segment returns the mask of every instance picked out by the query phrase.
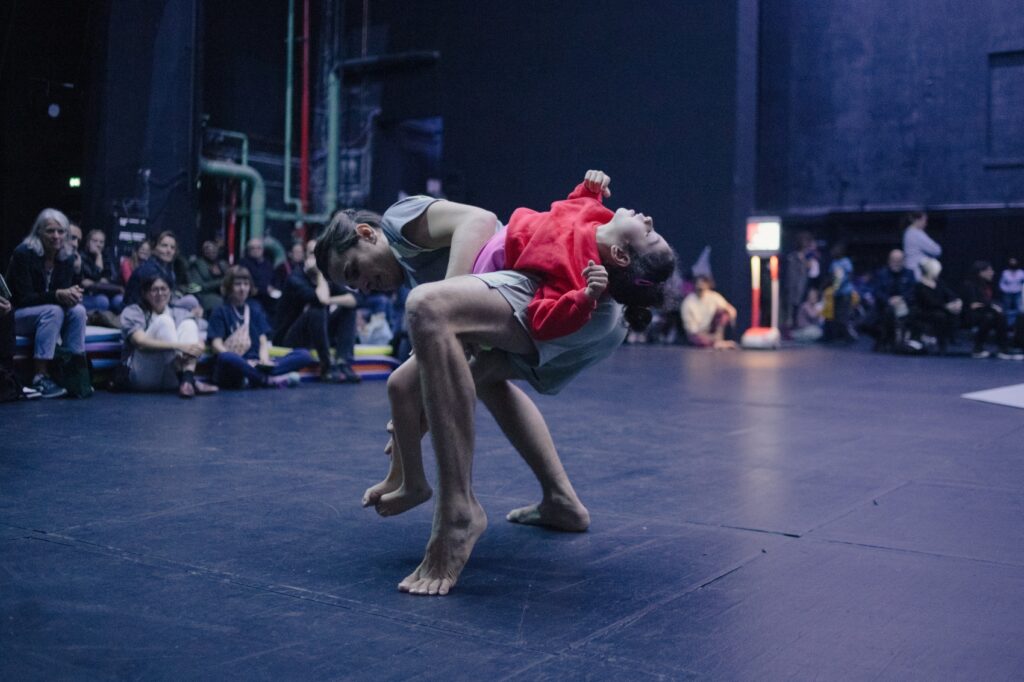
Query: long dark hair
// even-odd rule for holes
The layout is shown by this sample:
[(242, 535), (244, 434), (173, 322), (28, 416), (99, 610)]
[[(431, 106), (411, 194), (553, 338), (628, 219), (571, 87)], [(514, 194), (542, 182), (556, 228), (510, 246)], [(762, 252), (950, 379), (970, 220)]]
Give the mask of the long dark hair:
[(640, 255), (632, 245), (627, 245), (626, 249), (630, 259), (628, 264), (622, 267), (606, 266), (609, 278), (608, 291), (612, 298), (625, 306), (624, 316), (629, 327), (634, 331), (640, 332), (648, 327), (653, 317), (651, 308), (662, 306), (665, 296), (665, 283), (675, 270), (677, 259), (674, 250), (660, 251), (653, 251)]

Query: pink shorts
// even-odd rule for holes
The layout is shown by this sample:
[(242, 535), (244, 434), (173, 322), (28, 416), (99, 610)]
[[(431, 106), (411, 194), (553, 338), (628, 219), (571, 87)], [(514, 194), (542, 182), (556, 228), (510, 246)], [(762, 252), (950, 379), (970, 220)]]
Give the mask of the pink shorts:
[(500, 271), (505, 269), (505, 243), (506, 235), (505, 228), (503, 227), (491, 237), (478, 254), (472, 269), (472, 274), (480, 274)]

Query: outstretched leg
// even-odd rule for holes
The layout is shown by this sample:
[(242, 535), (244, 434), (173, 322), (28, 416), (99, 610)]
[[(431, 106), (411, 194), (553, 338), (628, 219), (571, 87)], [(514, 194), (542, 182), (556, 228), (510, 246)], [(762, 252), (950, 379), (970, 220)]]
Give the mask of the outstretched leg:
[(414, 594), (444, 595), (454, 586), (477, 540), (486, 528), (486, 515), (474, 495), (471, 484), (476, 393), (470, 368), (463, 349), (463, 343), (479, 343), (520, 353), (531, 352), (533, 345), (528, 336), (512, 315), (511, 307), (499, 293), (474, 277), (458, 277), (440, 282), (420, 286), (413, 290), (407, 302), (407, 321), (419, 365), (424, 407), (436, 455), (439, 477), (432, 533), (423, 560), (417, 569), (399, 584), (399, 589)]
[(579, 499), (564, 469), (543, 416), (530, 398), (519, 388), (506, 379), (515, 376), (503, 352), (485, 352), (475, 359), (474, 366), (478, 395), (508, 439), (530, 467), (541, 486), (542, 498), (539, 503), (512, 510), (505, 518), (510, 522), (550, 527), (557, 530), (578, 532), (587, 530), (590, 522), (589, 512)]

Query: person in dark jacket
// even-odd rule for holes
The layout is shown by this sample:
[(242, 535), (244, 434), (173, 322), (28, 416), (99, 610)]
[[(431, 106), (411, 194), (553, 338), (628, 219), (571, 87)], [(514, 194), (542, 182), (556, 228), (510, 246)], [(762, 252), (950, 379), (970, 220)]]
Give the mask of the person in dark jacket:
[[(358, 383), (360, 378), (351, 367), (354, 351), (357, 300), (354, 295), (336, 285), (330, 285), (317, 269), (314, 251), (316, 241), (309, 241), (305, 268), (295, 268), (286, 282), (279, 308), (273, 344), (293, 348), (312, 348), (318, 352), (321, 380), (339, 383)], [(336, 364), (332, 367), (330, 350), (333, 344), (336, 355)]]
[(903, 250), (895, 249), (889, 253), (887, 265), (879, 270), (874, 277), (872, 291), (874, 297), (875, 315), (878, 336), (874, 347), (876, 351), (896, 348), (897, 344), (897, 332), (903, 328), (907, 317), (916, 279), (914, 273), (904, 265), (905, 260)]
[(1007, 343), (1007, 322), (1001, 303), (996, 300), (993, 287), (994, 269), (988, 261), (980, 260), (974, 263), (972, 267), (973, 276), (965, 283), (965, 302), (969, 325), (976, 328), (972, 353), (972, 358), (987, 358), (992, 354), (984, 348), (990, 334), (994, 336), (997, 348), (997, 356), (1001, 359), (1020, 359), (1009, 351)]
[(923, 337), (928, 336), (934, 337), (937, 343), (939, 352), (944, 354), (949, 345), (953, 341), (963, 306), (963, 301), (938, 279), (942, 269), (938, 260), (925, 256), (918, 265), (917, 281), (913, 288), (908, 325), (912, 337), (907, 343), (907, 347), (917, 351), (924, 349)]
[(152, 242), (152, 255), (135, 269), (127, 283), (124, 298), (124, 306), (142, 304), (141, 285), (142, 280), (157, 276), (162, 277), (170, 286), (172, 290), (170, 307), (187, 309), (197, 319), (202, 318), (202, 309), (198, 300), (194, 295), (183, 295), (176, 272), (175, 263), (178, 249), (176, 236), (171, 231), (163, 231)]
[(67, 392), (55, 383), (50, 376), (50, 364), (54, 357), (58, 338), (62, 340), (63, 346), (74, 355), (85, 355), (86, 310), (82, 304), (84, 290), (75, 283), (74, 256), (66, 239), (69, 227), (68, 217), (56, 209), (45, 209), (38, 216), (29, 235), (15, 250), (8, 269), (7, 280), (13, 299), (16, 332), (21, 335), (34, 337), (33, 357), (35, 370), (31, 386), (46, 398), (62, 397)]
[(117, 283), (113, 256), (106, 251), (106, 236), (102, 230), (94, 229), (87, 232), (84, 247), (81, 253), (81, 285), (85, 292), (83, 303), (87, 311), (98, 310), (102, 311), (109, 310), (116, 312), (121, 311), (124, 288)]

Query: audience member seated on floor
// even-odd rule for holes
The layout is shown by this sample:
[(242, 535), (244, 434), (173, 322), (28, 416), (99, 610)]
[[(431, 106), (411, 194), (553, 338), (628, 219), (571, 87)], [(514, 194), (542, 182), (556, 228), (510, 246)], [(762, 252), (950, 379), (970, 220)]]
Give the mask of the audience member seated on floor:
[(82, 304), (83, 288), (74, 284), (74, 256), (67, 241), (69, 222), (66, 216), (56, 209), (45, 209), (38, 216), (29, 235), (15, 250), (8, 269), (7, 282), (12, 294), (16, 331), (18, 335), (34, 337), (33, 357), (34, 361), (34, 374), (31, 386), (47, 399), (66, 395), (66, 390), (57, 385), (50, 376), (50, 366), (55, 354), (58, 338), (69, 352), (76, 355), (85, 355), (86, 311)]
[(714, 283), (710, 275), (696, 275), (695, 290), (684, 299), (681, 308), (681, 315), (688, 340), (693, 346), (718, 349), (737, 349), (736, 343), (726, 338), (728, 330), (734, 325), (737, 315), (736, 310), (721, 294), (714, 290)]
[(252, 295), (272, 316), (276, 314), (277, 302), (282, 292), (273, 286), (274, 268), (273, 261), (266, 254), (263, 240), (259, 238), (252, 238), (247, 244), (247, 255), (239, 260), (239, 265), (249, 270), (252, 280), (254, 289)]
[(202, 245), (200, 254), (190, 259), (189, 268), (189, 279), (198, 289), (196, 296), (201, 307), (207, 311), (214, 311), (225, 302), (221, 295), (221, 286), (229, 266), (227, 262), (220, 257), (220, 249), (215, 241), (205, 241)]
[(909, 308), (914, 286), (916, 279), (914, 273), (904, 266), (904, 253), (897, 248), (889, 252), (887, 264), (876, 273), (872, 283), (872, 292), (874, 301), (873, 324), (876, 336), (874, 351), (895, 350), (903, 342)]
[[(356, 330), (356, 299), (353, 294), (328, 283), (317, 268), (314, 253), (315, 241), (311, 239), (306, 248), (307, 257), (303, 268), (294, 270), (287, 281), (280, 303), (274, 337), (275, 345), (293, 348), (311, 348), (317, 351), (321, 380), (338, 383), (359, 382), (360, 378), (352, 368)], [(330, 350), (333, 343), (336, 355), (336, 364), (332, 366)]]
[(793, 340), (803, 343), (812, 343), (822, 339), (824, 319), (823, 312), (824, 304), (821, 300), (820, 292), (816, 288), (812, 287), (807, 290), (806, 298), (799, 308), (795, 320), (795, 326), (790, 330), (790, 335)]
[(94, 229), (88, 232), (81, 256), (81, 285), (84, 291), (83, 304), (87, 311), (110, 311), (117, 312), (122, 308), (124, 288), (117, 283), (113, 260), (106, 251), (106, 236), (102, 230)]
[(120, 284), (126, 285), (134, 271), (151, 256), (151, 246), (148, 240), (143, 240), (135, 245), (130, 256), (122, 257), (119, 264)]
[(857, 339), (857, 334), (853, 331), (852, 322), (852, 316), (855, 298), (853, 275), (854, 271), (852, 261), (846, 254), (846, 247), (845, 242), (839, 241), (830, 248), (831, 261), (829, 271), (831, 276), (832, 308), (831, 324), (827, 325), (826, 334), (827, 340), (848, 342)]
[(988, 358), (991, 354), (985, 347), (990, 335), (994, 337), (997, 350), (997, 357), (1001, 359), (1024, 359), (1009, 351), (1007, 340), (1008, 329), (1004, 312), (1000, 301), (996, 299), (993, 285), (994, 269), (988, 261), (980, 260), (973, 264), (971, 277), (965, 284), (965, 297), (968, 325), (976, 329), (973, 343), (972, 358)]
[(203, 311), (195, 295), (183, 295), (179, 289), (174, 265), (177, 252), (177, 239), (173, 232), (166, 231), (159, 234), (152, 243), (152, 255), (139, 266), (132, 274), (126, 285), (126, 291), (124, 299), (125, 305), (141, 304), (141, 280), (159, 276), (171, 286), (171, 292), (170, 307), (186, 309), (196, 319), (202, 319)]
[(814, 235), (804, 230), (797, 235), (797, 247), (787, 255), (783, 273), (784, 277), (782, 294), (784, 314), (784, 326), (788, 328), (794, 325), (797, 312), (805, 299), (807, 291), (819, 283), (821, 272), (821, 258)]
[(296, 241), (289, 250), (287, 256), (283, 262), (274, 269), (274, 274), (272, 280), (272, 286), (278, 290), (283, 291), (288, 278), (295, 269), (303, 269), (306, 257), (305, 248), (302, 242)]
[(1014, 328), (1022, 309), (1022, 289), (1024, 289), (1024, 269), (1021, 269), (1018, 260), (1011, 256), (1007, 261), (1007, 266), (1001, 274), (999, 285), (1002, 295), (1004, 310), (1009, 328)]
[[(249, 298), (252, 286), (250, 275), (244, 267), (235, 266), (229, 268), (223, 280), (222, 292), (227, 302), (216, 309), (210, 317), (207, 338), (215, 355), (213, 379), (218, 386), (225, 389), (258, 388), (278, 384), (294, 386), (299, 384), (298, 370), (316, 363), (309, 351), (301, 349), (295, 350), (275, 362), (271, 357), (268, 336), (272, 331), (262, 308), (258, 302)], [(273, 377), (282, 377), (279, 382)]]
[(74, 222), (69, 220), (68, 230), (66, 240), (67, 247), (70, 251), (72, 255), (75, 284), (80, 284), (82, 276), (82, 264), (83, 260), (80, 251), (83, 238), (83, 233), (81, 227)]
[(130, 389), (141, 391), (176, 391), (184, 398), (216, 392), (217, 388), (196, 379), (194, 374), (197, 361), (204, 351), (204, 345), (200, 340), (197, 320), (189, 310), (170, 306), (171, 284), (162, 274), (152, 274), (143, 278), (139, 284), (140, 302), (126, 307), (121, 314), (123, 346), (122, 363), (127, 370), (127, 384)]
[(938, 260), (942, 255), (942, 247), (927, 234), (928, 216), (926, 212), (912, 212), (904, 215), (903, 249), (905, 256), (905, 266), (911, 270), (918, 277), (920, 273), (919, 265), (922, 259), (928, 257)]
[(934, 258), (926, 257), (919, 262), (918, 280), (912, 291), (908, 324), (911, 337), (906, 344), (909, 348), (919, 351), (934, 342), (939, 353), (944, 354), (955, 337), (963, 307), (963, 301), (948, 287), (939, 280), (942, 268), (941, 263)]

